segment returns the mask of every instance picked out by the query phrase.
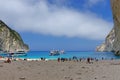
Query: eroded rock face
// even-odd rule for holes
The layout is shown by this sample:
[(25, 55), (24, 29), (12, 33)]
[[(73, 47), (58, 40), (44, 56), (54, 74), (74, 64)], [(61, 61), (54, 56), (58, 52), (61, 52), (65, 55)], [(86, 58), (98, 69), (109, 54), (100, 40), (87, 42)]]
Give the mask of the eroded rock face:
[(112, 7), (113, 13), (114, 24), (115, 32), (115, 40), (113, 44), (113, 50), (114, 50), (116, 55), (120, 55), (120, 0), (111, 0)]
[(24, 51), (28, 51), (29, 49), (28, 45), (24, 44), (23, 40), (22, 39), (18, 33), (7, 26), (4, 22), (0, 20), (0, 50), (3, 51), (10, 52), (11, 50), (11, 52), (23, 50)]
[(115, 32), (114, 28), (113, 28), (106, 38), (105, 42), (99, 46), (98, 45), (96, 51), (106, 52), (110, 51), (109, 52), (113, 51), (113, 45), (115, 37), (115, 33), (114, 30)]
[(112, 11), (113, 15), (114, 23), (114, 29), (113, 27), (114, 33), (112, 34), (110, 33), (106, 38), (104, 45), (105, 43), (104, 47), (105, 46), (102, 50), (103, 45), (102, 45), (98, 47), (97, 46), (97, 51), (111, 51), (115, 52), (116, 55), (120, 55), (120, 0), (111, 0)]

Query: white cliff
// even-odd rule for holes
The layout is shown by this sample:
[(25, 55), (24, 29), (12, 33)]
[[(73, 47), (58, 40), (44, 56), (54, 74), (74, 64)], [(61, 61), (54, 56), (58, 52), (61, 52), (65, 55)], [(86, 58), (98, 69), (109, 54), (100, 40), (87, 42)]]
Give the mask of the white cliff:
[(7, 52), (12, 51), (12, 52), (20, 50), (26, 51), (30, 50), (29, 49), (28, 45), (24, 44), (23, 40), (22, 39), (18, 33), (7, 26), (4, 22), (0, 20), (0, 51), (4, 51)]

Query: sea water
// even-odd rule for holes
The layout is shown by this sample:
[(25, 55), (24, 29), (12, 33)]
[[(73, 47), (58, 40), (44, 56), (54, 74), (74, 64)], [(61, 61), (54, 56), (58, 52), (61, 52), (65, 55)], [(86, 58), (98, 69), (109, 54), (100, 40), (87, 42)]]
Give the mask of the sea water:
[(25, 58), (29, 59), (27, 58), (32, 59), (36, 59), (45, 58), (49, 60), (56, 60), (58, 58), (73, 58), (71, 57), (75, 56), (79, 58), (88, 58), (88, 57), (100, 59), (104, 58), (105, 59), (113, 59), (111, 58), (116, 59), (120, 59), (120, 57), (119, 56), (115, 56), (114, 53), (110, 52), (94, 52), (86, 51), (88, 52), (74, 51), (66, 51), (65, 54), (63, 54), (56, 56), (50, 56), (50, 55), (49, 51), (29, 51), (26, 56), (20, 56), (16, 58), (18, 58), (27, 59)]

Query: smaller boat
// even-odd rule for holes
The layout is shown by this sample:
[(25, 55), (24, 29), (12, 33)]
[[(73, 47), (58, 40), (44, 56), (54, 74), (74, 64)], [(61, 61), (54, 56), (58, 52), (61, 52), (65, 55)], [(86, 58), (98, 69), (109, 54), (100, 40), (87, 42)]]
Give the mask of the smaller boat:
[(60, 55), (60, 52), (57, 50), (51, 50), (50, 52), (50, 56), (56, 56)]
[(66, 52), (63, 50), (51, 50), (50, 52), (50, 56), (57, 56), (61, 54), (64, 54)]

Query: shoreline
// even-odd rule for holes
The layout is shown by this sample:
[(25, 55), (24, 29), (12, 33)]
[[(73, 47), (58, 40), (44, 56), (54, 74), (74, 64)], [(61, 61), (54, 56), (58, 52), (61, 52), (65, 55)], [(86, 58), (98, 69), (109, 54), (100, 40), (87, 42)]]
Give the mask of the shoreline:
[[(66, 54), (62, 54), (58, 56), (49, 56), (49, 52), (43, 52), (45, 53), (41, 52), (37, 51), (38, 52), (32, 51), (34, 52), (28, 52), (26, 56), (22, 56), (16, 57), (15, 58), (27, 59), (31, 59), (36, 60), (34, 59), (39, 60), (40, 58), (44, 58), (48, 60), (54, 60), (52, 59), (57, 60), (59, 58), (69, 58), (67, 59), (72, 58), (74, 57), (72, 56), (76, 56), (78, 58), (86, 58), (90, 57), (100, 59), (103, 57), (107, 59), (115, 58), (114, 59), (120, 58), (120, 57), (117, 57), (112, 54), (114, 53), (111, 53), (107, 52), (109, 53), (103, 52), (98, 53), (100, 52), (86, 52), (88, 53), (84, 52), (66, 52)], [(6, 54), (1, 54), (1, 56), (5, 57), (8, 55)]]
[(7, 60), (8, 59), (16, 61), (20, 60), (31, 61), (59, 61), (57, 62), (61, 61), (65, 62), (63, 61), (75, 61), (79, 62), (80, 61), (81, 63), (82, 59), (84, 61), (86, 61), (84, 60), (89, 61), (87, 60), (92, 61), (107, 60), (120, 60), (120, 59), (111, 58), (109, 59), (103, 57), (101, 58), (94, 58), (90, 57), (84, 58), (85, 57), (81, 58), (74, 56), (71, 58), (65, 58), (63, 57), (59, 58), (61, 57), (55, 58), (42, 58), (44, 57), (38, 58), (24, 58), (10, 57), (4, 57), (0, 56), (0, 60)]

